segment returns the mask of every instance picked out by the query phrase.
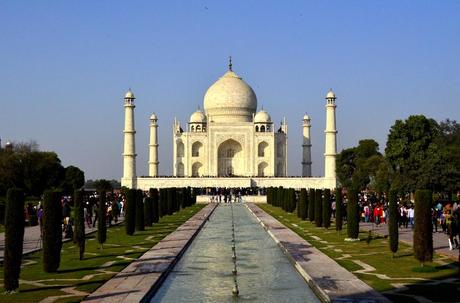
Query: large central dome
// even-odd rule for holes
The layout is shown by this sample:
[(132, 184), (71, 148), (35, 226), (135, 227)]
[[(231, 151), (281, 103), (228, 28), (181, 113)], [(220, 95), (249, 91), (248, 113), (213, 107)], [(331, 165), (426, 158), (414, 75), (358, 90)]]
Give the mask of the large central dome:
[(250, 122), (257, 108), (257, 98), (252, 88), (235, 73), (231, 70), (229, 70), (218, 80), (214, 84), (210, 86), (205, 95), (204, 100), (204, 109), (208, 117), (209, 121), (220, 122)]

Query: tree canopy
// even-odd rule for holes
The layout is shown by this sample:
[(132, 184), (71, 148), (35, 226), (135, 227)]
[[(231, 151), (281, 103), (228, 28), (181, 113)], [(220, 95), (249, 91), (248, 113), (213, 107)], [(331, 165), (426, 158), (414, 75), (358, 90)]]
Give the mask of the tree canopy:
[[(38, 145), (33, 141), (28, 143), (13, 143), (11, 148), (0, 148), (0, 196), (5, 195), (7, 189), (15, 187), (24, 189), (26, 195), (35, 196), (41, 196), (46, 189), (71, 187), (82, 183), (82, 178), (84, 184), (84, 173), (76, 167), (70, 166), (67, 169), (62, 166), (61, 161), (56, 153), (51, 151), (42, 151), (38, 150)], [(69, 181), (73, 185), (67, 185)]]
[[(414, 115), (403, 121), (398, 119), (390, 130), (385, 151), (385, 156), (388, 161), (392, 182), (392, 187), (401, 192), (415, 192), (416, 189), (424, 188), (439, 191), (443, 191), (449, 188), (452, 190), (458, 187), (458, 173), (459, 165), (449, 161), (459, 157), (448, 150), (459, 150), (459, 144), (455, 142), (455, 128), (458, 136), (458, 125), (448, 120), (440, 125), (434, 120), (421, 115)], [(456, 181), (454, 175), (457, 174)]]
[(342, 186), (348, 187), (352, 187), (358, 190), (367, 188), (375, 179), (378, 170), (384, 161), (382, 154), (378, 151), (379, 145), (374, 139), (363, 139), (365, 140), (360, 140), (358, 146), (342, 150), (343, 151), (337, 155), (337, 176)]

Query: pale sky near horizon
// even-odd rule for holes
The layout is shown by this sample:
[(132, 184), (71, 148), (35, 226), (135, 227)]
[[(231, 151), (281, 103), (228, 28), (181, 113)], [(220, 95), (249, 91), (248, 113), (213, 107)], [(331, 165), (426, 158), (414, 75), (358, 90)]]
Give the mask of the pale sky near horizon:
[(360, 139), (372, 138), (378, 141), (383, 153), (389, 128), (398, 119), (405, 119), (412, 114), (423, 114), (439, 121), (447, 118), (460, 120), (460, 1), (237, 1), (8, 1), (0, 0), (0, 136), (3, 145), (6, 141), (36, 141), (42, 150), (55, 150), (65, 166), (74, 164), (84, 170), (87, 179), (106, 178), (120, 179), (122, 173), (123, 115), (123, 95), (131, 87), (136, 96), (137, 164), (138, 175), (147, 175), (149, 117), (153, 111), (159, 116), (160, 173), (168, 176), (172, 171), (172, 122), (176, 116), (184, 126), (190, 115), (202, 102), (207, 88), (227, 70), (228, 55), (233, 56), (233, 68), (256, 92), (259, 109), (262, 105), (271, 115), (277, 126), (284, 115), (288, 122), (288, 166), (290, 175), (301, 175), (301, 120), (305, 111), (312, 117), (313, 175), (323, 176), (325, 109), (325, 95), (331, 87), (337, 96), (338, 151), (356, 145)]

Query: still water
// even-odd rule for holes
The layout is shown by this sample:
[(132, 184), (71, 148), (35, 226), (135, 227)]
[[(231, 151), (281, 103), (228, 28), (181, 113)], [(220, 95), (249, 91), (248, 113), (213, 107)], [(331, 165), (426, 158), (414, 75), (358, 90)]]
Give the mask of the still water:
[(168, 277), (151, 302), (287, 302), (320, 302), (277, 245), (251, 214), (243, 204), (233, 204), (233, 212), (234, 216), (237, 276), (239, 291), (239, 297), (233, 297), (234, 278), (232, 272), (234, 265), (232, 257), (232, 207), (228, 204), (220, 204), (215, 211)]

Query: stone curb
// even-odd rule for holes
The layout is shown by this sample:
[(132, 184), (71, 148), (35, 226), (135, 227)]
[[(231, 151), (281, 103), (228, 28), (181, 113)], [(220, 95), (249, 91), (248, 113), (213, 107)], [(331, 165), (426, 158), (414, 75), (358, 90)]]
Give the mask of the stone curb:
[[(263, 227), (280, 247), (299, 273), (304, 279), (322, 302), (371, 302), (387, 303), (391, 301), (360, 280), (350, 272), (342, 267), (332, 259), (327, 256), (277, 220), (252, 203), (246, 204), (246, 206)], [(271, 226), (257, 215), (256, 212), (262, 213), (267, 219), (272, 220), (275, 226)], [(293, 238), (289, 239), (281, 238), (274, 233), (281, 233), (282, 236), (288, 236)], [(316, 256), (316, 260), (312, 256), (308, 259), (303, 256), (307, 254)], [(302, 245), (309, 248), (303, 251), (298, 247)], [(344, 286), (341, 288), (335, 285)]]
[(181, 257), (206, 222), (217, 206), (218, 205), (214, 203), (207, 205), (186, 222), (179, 226), (175, 231), (168, 235), (145, 253), (140, 258), (135, 260), (120, 272), (97, 289), (82, 301), (94, 303), (99, 302), (149, 302)]

